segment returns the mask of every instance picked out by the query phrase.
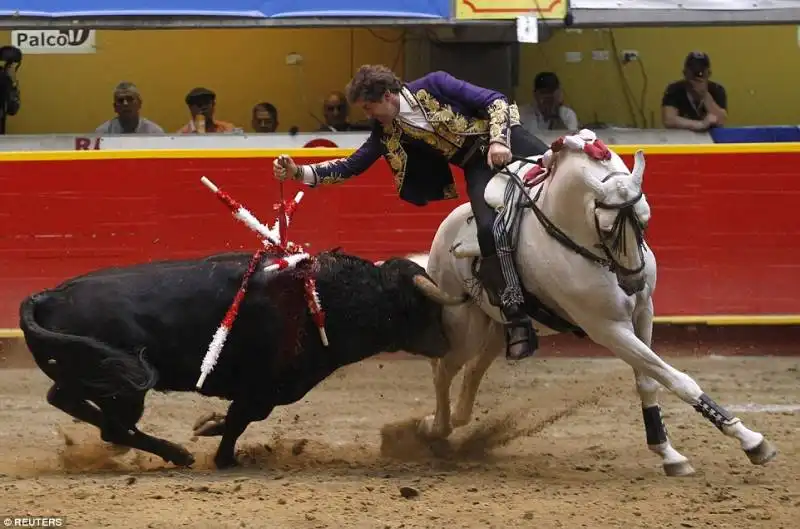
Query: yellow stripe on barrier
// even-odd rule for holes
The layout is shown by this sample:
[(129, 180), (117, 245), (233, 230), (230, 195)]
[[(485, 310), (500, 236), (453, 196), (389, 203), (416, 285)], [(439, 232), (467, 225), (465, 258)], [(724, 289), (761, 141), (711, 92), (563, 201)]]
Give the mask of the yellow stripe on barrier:
[(24, 336), (21, 329), (4, 329), (0, 328), (0, 339), (21, 338)]
[(714, 315), (712, 316), (658, 316), (654, 318), (654, 323), (660, 323), (686, 325), (693, 324), (698, 325), (721, 326), (752, 326), (775, 325), (800, 325), (800, 315)]
[[(698, 316), (658, 316), (654, 318), (654, 323), (659, 324), (690, 325), (727, 326), (767, 326), (790, 325), (800, 325), (800, 315), (728, 315)], [(0, 329), (0, 339), (21, 338), (23, 337), (22, 329), (8, 329)]]
[(274, 158), (282, 154), (300, 158), (330, 158), (345, 157), (352, 153), (355, 149), (311, 148), (306, 149), (155, 149), (121, 150), (52, 151), (0, 152), (0, 162), (39, 161), (69, 161), (92, 160), (136, 159), (221, 159), (244, 158)]
[[(46, 151), (0, 152), (0, 162), (101, 160), (128, 159), (211, 159), (274, 158), (282, 154), (300, 158), (332, 158), (345, 157), (353, 153), (355, 149), (347, 149), (317, 147), (305, 149), (220, 149), (149, 149), (125, 150)], [(611, 145), (612, 149), (620, 155), (630, 155), (640, 148), (648, 155), (690, 155), (713, 154), (780, 153), (800, 153), (800, 142), (788, 143), (708, 144), (689, 144)]]

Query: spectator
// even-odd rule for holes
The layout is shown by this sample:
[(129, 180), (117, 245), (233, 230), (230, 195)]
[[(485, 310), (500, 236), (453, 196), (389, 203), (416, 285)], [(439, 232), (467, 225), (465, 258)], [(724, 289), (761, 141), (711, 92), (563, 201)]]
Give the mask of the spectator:
[(185, 102), (189, 109), (192, 119), (177, 132), (181, 134), (203, 133), (229, 133), (235, 131), (235, 126), (231, 123), (219, 120), (215, 118), (216, 94), (212, 90), (200, 87), (191, 90), (185, 97)]
[(358, 131), (371, 130), (370, 125), (354, 124), (348, 123), (349, 107), (345, 95), (340, 92), (332, 92), (326, 99), (323, 106), (325, 124), (320, 127), (317, 131)]
[(16, 115), (20, 108), (20, 94), (16, 74), (22, 60), (22, 53), (20, 49), (13, 46), (8, 45), (0, 47), (0, 62), (2, 62), (2, 66), (0, 66), (0, 135), (6, 135), (6, 117)]
[(270, 103), (266, 102), (262, 102), (255, 105), (252, 110), (252, 121), (251, 125), (253, 130), (258, 133), (272, 133), (276, 131), (278, 126), (278, 113), (276, 107)]
[(539, 72), (534, 79), (533, 92), (534, 103), (523, 107), (520, 111), (522, 124), (530, 133), (535, 134), (543, 130), (560, 130), (577, 131), (579, 127), (579, 122), (575, 111), (563, 103), (563, 94), (560, 84), (560, 80), (554, 72)]
[(141, 95), (136, 85), (130, 82), (120, 82), (115, 88), (113, 94), (113, 107), (117, 117), (105, 122), (98, 127), (95, 132), (102, 134), (164, 134), (164, 130), (159, 125), (148, 119), (140, 116), (142, 101)]
[(724, 125), (727, 117), (727, 96), (724, 87), (717, 83), (709, 81), (711, 74), (710, 60), (707, 54), (702, 52), (692, 52), (685, 58), (683, 73), (685, 79), (671, 83), (667, 86), (662, 99), (662, 121), (665, 128), (685, 129), (700, 132), (705, 131), (712, 127)]

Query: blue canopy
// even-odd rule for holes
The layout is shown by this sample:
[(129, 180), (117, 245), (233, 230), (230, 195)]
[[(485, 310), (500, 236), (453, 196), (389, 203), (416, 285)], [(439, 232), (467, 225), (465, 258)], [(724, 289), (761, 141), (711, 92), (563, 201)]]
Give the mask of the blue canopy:
[(374, 0), (205, 0), (0, 0), (0, 17), (43, 17), (47, 18), (140, 16), (147, 17), (178, 16), (189, 16), (271, 18), (298, 18), (307, 17), (328, 18), (337, 17), (360, 18), (451, 18), (451, 0), (389, 0), (381, 2)]

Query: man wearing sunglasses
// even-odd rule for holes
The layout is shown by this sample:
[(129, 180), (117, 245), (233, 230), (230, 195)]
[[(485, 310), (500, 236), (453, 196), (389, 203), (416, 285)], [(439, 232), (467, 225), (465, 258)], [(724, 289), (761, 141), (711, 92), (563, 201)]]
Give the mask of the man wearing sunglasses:
[(685, 58), (683, 73), (685, 79), (668, 84), (662, 99), (662, 120), (665, 128), (684, 129), (699, 132), (703, 132), (712, 127), (724, 125), (727, 115), (727, 95), (723, 86), (709, 80), (711, 73), (710, 59), (707, 54), (700, 52), (692, 52)]
[(117, 117), (105, 122), (98, 127), (95, 132), (99, 134), (164, 134), (163, 129), (152, 121), (141, 116), (142, 99), (138, 88), (132, 82), (120, 82), (115, 88), (113, 94), (113, 107)]
[(349, 111), (349, 105), (345, 96), (340, 92), (331, 92), (325, 100), (323, 106), (323, 115), (326, 122), (317, 131), (331, 131), (335, 132), (354, 131), (361, 131), (370, 130), (369, 126), (353, 124), (348, 121)]

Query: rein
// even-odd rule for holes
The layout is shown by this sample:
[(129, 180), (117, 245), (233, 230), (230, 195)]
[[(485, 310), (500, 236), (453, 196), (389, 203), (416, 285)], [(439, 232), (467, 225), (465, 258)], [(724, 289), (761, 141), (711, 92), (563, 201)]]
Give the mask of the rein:
[[(599, 221), (595, 214), (595, 227), (600, 243), (594, 246), (603, 251), (605, 257), (600, 256), (573, 241), (570, 237), (553, 223), (536, 204), (539, 200), (543, 190), (543, 185), (531, 200), (527, 189), (545, 181), (555, 170), (558, 161), (554, 161), (553, 167), (542, 175), (537, 177), (528, 185), (523, 183), (516, 172), (509, 170), (507, 165), (500, 169), (501, 173), (506, 174), (521, 192), (521, 207), (531, 209), (548, 234), (562, 245), (590, 261), (607, 268), (612, 272), (618, 272), (622, 275), (633, 275), (642, 271), (645, 265), (643, 248), (644, 242), (644, 233), (633, 209), (643, 195), (641, 191), (633, 198), (620, 204), (608, 204), (595, 200), (595, 209), (619, 210), (611, 231), (611, 249), (606, 244), (599, 225)], [(625, 234), (627, 225), (634, 230), (641, 265), (635, 269), (630, 269), (620, 264), (614, 257), (614, 250), (627, 254)], [(512, 162), (517, 161), (531, 163), (526, 157), (512, 156)], [(615, 171), (608, 174), (602, 181), (603, 182), (618, 174), (628, 174), (619, 171)]]

